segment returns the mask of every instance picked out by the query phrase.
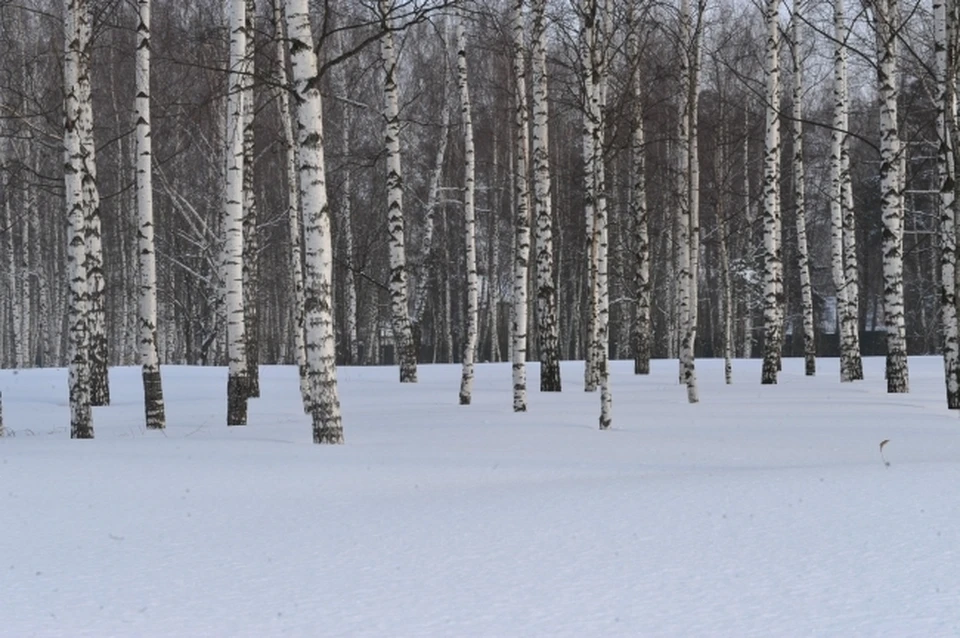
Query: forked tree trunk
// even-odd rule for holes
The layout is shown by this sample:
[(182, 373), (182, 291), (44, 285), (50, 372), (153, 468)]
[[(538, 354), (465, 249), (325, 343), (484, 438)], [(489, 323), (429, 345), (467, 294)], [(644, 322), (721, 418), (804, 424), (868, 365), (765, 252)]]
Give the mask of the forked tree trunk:
[(464, 189), (463, 193), (467, 287), (466, 313), (466, 329), (459, 400), (461, 405), (471, 404), (474, 375), (474, 365), (477, 349), (479, 314), (479, 281), (477, 269), (475, 195), (475, 147), (466, 53), (466, 39), (462, 12), (458, 17), (456, 31), (457, 63), (457, 78), (460, 98), (461, 120), (464, 136)]
[(298, 173), (299, 167), (297, 152), (297, 141), (294, 133), (288, 86), (286, 42), (282, 3), (275, 3), (274, 16), (277, 47), (277, 80), (280, 113), (286, 150), (287, 196), (287, 212), (288, 232), (290, 243), (290, 259), (293, 296), (293, 312), (295, 357), (298, 367), (301, 397), (304, 409), (308, 413), (311, 402), (306, 363), (305, 336), (304, 329), (305, 305), (302, 255), (301, 210)]
[(766, 53), (766, 123), (763, 196), (764, 300), (764, 347), (761, 384), (776, 384), (780, 365), (780, 331), (782, 327), (782, 268), (779, 235), (781, 228), (780, 196), (779, 189), (780, 144), (779, 123), (780, 74), (779, 63), (779, 9), (781, 0), (768, 0), (765, 13), (767, 28)]
[(903, 275), (903, 242), (904, 214), (901, 188), (902, 182), (902, 152), (898, 128), (898, 93), (897, 55), (900, 21), (898, 2), (893, 0), (874, 0), (873, 5), (876, 31), (878, 84), (880, 103), (881, 162), (880, 167), (881, 213), (884, 227), (883, 236), (884, 319), (887, 345), (886, 368), (887, 389), (889, 393), (905, 393), (909, 391), (909, 381), (905, 329)]
[(956, 289), (957, 238), (956, 233), (956, 136), (957, 132), (956, 57), (957, 0), (933, 0), (935, 53), (937, 126), (939, 141), (938, 158), (940, 219), (941, 283), (940, 291), (946, 399), (949, 409), (960, 409), (960, 338), (958, 332)]
[(89, 3), (78, 1), (77, 28), (79, 64), (78, 83), (78, 126), (82, 155), (81, 170), (82, 192), (85, 220), (85, 268), (89, 298), (89, 309), (88, 328), (89, 332), (90, 398), (91, 404), (97, 406), (109, 405), (110, 401), (104, 289), (105, 285), (101, 228), (100, 197), (97, 182), (96, 149), (94, 138), (91, 75), (92, 33), (91, 17)]
[(315, 402), (312, 408), (314, 444), (338, 444), (344, 441), (337, 384), (332, 299), (333, 258), (329, 210), (325, 180), (322, 109), (317, 60), (314, 48), (307, 0), (287, 0), (286, 15), (291, 51), (292, 71), (296, 89), (298, 121), (298, 137), (300, 184), (305, 227), (306, 245), (305, 276), (307, 365)]
[(526, 374), (528, 275), (530, 246), (530, 222), (529, 195), (527, 174), (529, 141), (528, 124), (529, 117), (527, 108), (523, 10), (524, 0), (514, 0), (512, 10), (513, 56), (513, 68), (515, 83), (515, 168), (514, 172), (515, 218), (515, 248), (513, 278), (513, 314), (511, 323), (513, 399), (514, 412), (523, 412), (527, 410), (527, 383)]
[(532, 36), (533, 52), (533, 165), (535, 183), (534, 210), (536, 221), (537, 315), (538, 354), (541, 366), (541, 377), (540, 390), (546, 392), (559, 392), (562, 388), (559, 360), (559, 337), (557, 295), (554, 264), (552, 196), (549, 150), (548, 122), (549, 118), (548, 95), (548, 80), (546, 58), (547, 37), (546, 22), (546, 0), (533, 0), (533, 32)]
[(89, 331), (88, 327), (89, 309), (89, 292), (86, 269), (86, 219), (83, 192), (84, 151), (81, 142), (80, 121), (80, 95), (79, 78), (82, 66), (80, 23), (87, 11), (87, 0), (68, 0), (64, 14), (65, 51), (64, 70), (64, 168), (66, 213), (69, 225), (67, 254), (69, 286), (68, 323), (69, 345), (69, 393), (71, 438), (94, 438), (90, 392)]
[(814, 376), (816, 372), (816, 344), (813, 295), (809, 259), (806, 222), (805, 167), (803, 140), (803, 62), (801, 56), (802, 39), (800, 26), (802, 7), (802, 3), (797, 0), (794, 5), (791, 28), (793, 77), (792, 107), (793, 127), (793, 179), (797, 237), (797, 253), (802, 306), (805, 371), (806, 376)]
[(225, 206), (223, 225), (224, 242), (223, 253), (223, 279), (225, 283), (225, 300), (228, 360), (227, 409), (227, 425), (247, 425), (248, 370), (246, 349), (243, 286), (243, 245), (244, 107), (243, 74), (246, 68), (246, 51), (245, 0), (232, 0), (230, 18), (230, 75), (225, 138), (227, 142)]
[(405, 246), (405, 229), (400, 149), (399, 93), (397, 81), (397, 56), (391, 14), (393, 10), (393, 0), (378, 0), (382, 31), (381, 42), (381, 59), (384, 71), (384, 116), (386, 124), (385, 138), (387, 175), (387, 221), (389, 237), (389, 290), (395, 347), (400, 369), (400, 382), (417, 382), (417, 359), (408, 306), (407, 273)]
[(144, 392), (145, 421), (148, 429), (160, 429), (165, 427), (165, 414), (159, 358), (157, 348), (157, 282), (152, 183), (152, 157), (150, 87), (151, 72), (150, 46), (151, 0), (138, 0), (136, 91), (135, 105), (136, 113), (136, 194), (138, 213), (137, 251), (139, 259), (139, 286), (138, 341)]

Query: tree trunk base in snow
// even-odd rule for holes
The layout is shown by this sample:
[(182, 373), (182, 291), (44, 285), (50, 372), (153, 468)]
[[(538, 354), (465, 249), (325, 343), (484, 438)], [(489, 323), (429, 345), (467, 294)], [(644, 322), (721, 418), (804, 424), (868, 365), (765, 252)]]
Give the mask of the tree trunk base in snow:
[(232, 374), (228, 376), (227, 395), (227, 426), (243, 425), (247, 425), (247, 400), (249, 396), (249, 392), (248, 388), (249, 382), (246, 375)]
[(907, 369), (907, 359), (905, 353), (900, 352), (886, 355), (886, 367), (887, 393), (909, 393), (909, 383)]
[(149, 429), (161, 429), (165, 428), (165, 413), (161, 375), (160, 370), (154, 371), (143, 371), (142, 375), (144, 392), (144, 400), (146, 427)]
[(91, 360), (90, 375), (90, 398), (91, 406), (99, 407), (110, 405), (109, 374), (105, 358), (103, 361), (95, 361)]
[(814, 355), (807, 354), (805, 358), (805, 376), (816, 376), (816, 359)]
[(559, 361), (555, 360), (541, 362), (541, 373), (540, 392), (562, 392), (562, 386)]
[(342, 425), (340, 418), (330, 419), (323, 413), (324, 411), (318, 408), (313, 413), (313, 440), (315, 444), (344, 444), (344, 437)]

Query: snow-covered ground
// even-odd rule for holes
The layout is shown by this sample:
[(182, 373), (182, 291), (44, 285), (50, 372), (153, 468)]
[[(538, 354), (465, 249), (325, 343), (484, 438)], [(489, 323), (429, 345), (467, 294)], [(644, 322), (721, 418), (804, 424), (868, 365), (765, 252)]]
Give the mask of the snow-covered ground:
[[(562, 395), (531, 393), (529, 413), (512, 413), (508, 365), (479, 365), (474, 406), (457, 406), (459, 366), (420, 366), (420, 384), (400, 386), (395, 368), (340, 369), (346, 446), (315, 446), (299, 403), (296, 371), (289, 367), (263, 367), (261, 399), (251, 401), (249, 427), (225, 427), (225, 369), (163, 368), (169, 429), (161, 433), (144, 431), (138, 369), (112, 369), (113, 407), (95, 409), (96, 441), (69, 441), (64, 370), (0, 371), (6, 425), (16, 436), (0, 441), (0, 635), (5, 636), (662, 636), (960, 636), (960, 417), (944, 409), (942, 365), (938, 358), (913, 358), (910, 395), (886, 396), (880, 359), (866, 360), (867, 381), (841, 386), (835, 360), (819, 360), (820, 376), (804, 378), (801, 360), (786, 360), (780, 386), (759, 386), (759, 361), (737, 361), (734, 386), (723, 385), (721, 361), (700, 361), (701, 404), (688, 406), (675, 361), (656, 361), (651, 377), (634, 377), (629, 362), (614, 362), (614, 430), (598, 432), (599, 396), (582, 392), (582, 364), (565, 364)], [(531, 387), (538, 388), (537, 365), (530, 365)]]

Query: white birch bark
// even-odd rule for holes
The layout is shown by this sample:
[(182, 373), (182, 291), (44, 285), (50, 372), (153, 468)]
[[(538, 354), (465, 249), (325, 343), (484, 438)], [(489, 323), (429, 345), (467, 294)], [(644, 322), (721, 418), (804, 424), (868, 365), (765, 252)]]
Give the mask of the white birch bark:
[(338, 444), (344, 441), (337, 384), (332, 299), (333, 257), (329, 210), (325, 179), (322, 109), (317, 59), (314, 51), (307, 0), (287, 0), (286, 14), (297, 106), (300, 186), (306, 237), (305, 281), (306, 313), (306, 343), (308, 372), (316, 401), (312, 407), (314, 444)]
[(400, 147), (399, 91), (397, 81), (397, 55), (392, 20), (393, 0), (379, 0), (379, 9), (382, 22), (381, 60), (384, 71), (384, 116), (386, 124), (385, 138), (387, 173), (387, 218), (389, 238), (389, 255), (390, 269), (389, 286), (395, 347), (400, 369), (400, 382), (417, 382), (417, 358), (408, 307), (407, 272), (405, 249), (403, 194)]
[(243, 74), (246, 68), (246, 51), (245, 0), (232, 0), (230, 6), (230, 71), (225, 140), (227, 140), (225, 210), (223, 224), (224, 241), (222, 278), (226, 286), (225, 296), (228, 360), (227, 425), (245, 425), (247, 421), (247, 405), (249, 377), (246, 350), (243, 286), (243, 222), (244, 130), (243, 121), (244, 105)]
[(89, 290), (89, 314), (88, 325), (91, 404), (97, 406), (109, 405), (110, 399), (108, 376), (107, 342), (104, 292), (105, 286), (101, 229), (100, 198), (97, 182), (97, 174), (91, 82), (92, 20), (89, 4), (85, 1), (77, 3), (77, 35), (79, 44), (78, 57), (78, 128), (82, 153), (81, 173), (83, 202), (85, 219), (86, 262), (85, 267)]
[(479, 312), (479, 281), (477, 269), (475, 191), (475, 150), (471, 100), (469, 88), (464, 21), (462, 12), (458, 15), (456, 31), (457, 65), (457, 76), (464, 141), (464, 189), (463, 193), (466, 271), (467, 278), (466, 329), (459, 400), (461, 405), (471, 404), (478, 336)]
[(584, 390), (588, 392), (594, 392), (600, 384), (598, 358), (599, 326), (600, 322), (598, 293), (599, 247), (596, 222), (598, 203), (597, 153), (603, 153), (598, 144), (601, 108), (600, 79), (596, 52), (599, 26), (597, 22), (597, 0), (582, 0), (581, 58), (583, 69), (583, 123), (584, 201), (585, 233), (587, 244), (586, 291), (587, 309), (585, 342)]
[(941, 280), (940, 286), (942, 343), (947, 404), (949, 409), (960, 409), (960, 336), (958, 332), (956, 297), (957, 278), (956, 274), (957, 252), (956, 221), (956, 160), (955, 149), (957, 128), (956, 61), (955, 35), (957, 12), (957, 0), (933, 0), (935, 54), (937, 127), (939, 140), (938, 156), (940, 224), (939, 236)]
[(562, 388), (559, 360), (559, 336), (557, 298), (555, 279), (553, 237), (553, 218), (548, 126), (549, 118), (548, 95), (548, 79), (546, 57), (547, 40), (546, 17), (546, 0), (534, 0), (532, 5), (533, 13), (532, 42), (533, 126), (534, 213), (536, 220), (537, 320), (538, 352), (541, 368), (541, 392), (559, 392)]
[(631, 81), (632, 100), (630, 149), (631, 164), (630, 193), (629, 206), (634, 225), (634, 236), (636, 307), (633, 337), (634, 359), (634, 373), (646, 375), (650, 373), (651, 339), (651, 300), (649, 218), (646, 189), (646, 149), (644, 125), (642, 64), (639, 47), (639, 21), (636, 2), (631, 2), (629, 18), (631, 26), (628, 48), (628, 58), (632, 68)]
[(24, 340), (26, 336), (21, 319), (24, 313), (19, 282), (25, 278), (17, 262), (14, 232), (18, 224), (14, 222), (11, 212), (12, 207), (8, 156), (9, 150), (5, 141), (0, 141), (0, 170), (3, 176), (2, 183), (3, 207), (0, 227), (4, 245), (7, 295), (9, 306), (8, 316), (10, 327), (9, 333), (12, 337), (13, 341), (8, 351), (13, 353), (11, 363), (16, 370), (24, 366)]
[(900, 20), (898, 3), (894, 0), (873, 0), (876, 35), (878, 84), (880, 104), (881, 163), (880, 168), (881, 212), (884, 227), (883, 240), (884, 319), (887, 345), (886, 368), (887, 389), (889, 393), (905, 393), (909, 391), (909, 380), (905, 328), (903, 276), (903, 243), (904, 213), (902, 195), (902, 154), (898, 126), (898, 84), (897, 61)]
[(82, 146), (80, 127), (80, 77), (81, 57), (80, 16), (87, 11), (86, 0), (68, 0), (64, 14), (65, 50), (64, 71), (64, 169), (66, 211), (69, 225), (68, 236), (68, 268), (69, 290), (68, 319), (69, 349), (69, 390), (71, 438), (94, 438), (90, 393), (89, 332), (88, 324), (89, 296), (86, 268), (86, 218), (83, 194), (84, 151)]
[(144, 393), (145, 421), (148, 429), (165, 428), (165, 415), (160, 366), (157, 348), (157, 283), (152, 182), (152, 156), (150, 90), (151, 67), (150, 48), (151, 0), (138, 0), (136, 87), (135, 107), (136, 113), (136, 195), (138, 215), (137, 253), (139, 257), (139, 268), (138, 341)]
[(248, 398), (260, 397), (259, 370), (260, 351), (259, 328), (259, 260), (258, 213), (254, 177), (254, 155), (255, 149), (254, 126), (255, 103), (254, 84), (255, 61), (254, 21), (256, 14), (256, 0), (245, 0), (245, 28), (246, 38), (243, 73), (241, 78), (243, 95), (243, 216), (242, 220), (243, 234), (243, 260), (242, 258), (246, 363), (248, 367), (247, 378)]
[(524, 412), (527, 408), (526, 372), (528, 279), (530, 244), (530, 213), (527, 171), (529, 142), (528, 124), (529, 120), (526, 91), (526, 72), (524, 54), (524, 23), (523, 14), (524, 0), (513, 0), (511, 23), (513, 39), (513, 68), (515, 83), (515, 164), (514, 173), (515, 217), (515, 248), (513, 278), (513, 314), (511, 323), (513, 399), (514, 412)]
[(604, 152), (606, 120), (605, 116), (609, 78), (609, 57), (606, 51), (612, 39), (612, 8), (610, 0), (599, 0), (597, 4), (596, 41), (594, 52), (597, 58), (594, 64), (599, 70), (599, 84), (593, 89), (599, 93), (599, 107), (595, 132), (595, 174), (596, 184), (595, 235), (597, 243), (597, 273), (595, 298), (597, 302), (596, 357), (597, 371), (595, 375), (599, 381), (601, 392), (599, 426), (601, 430), (609, 429), (612, 423), (612, 398), (609, 369), (609, 269), (609, 244), (607, 183)]
[(286, 41), (282, 4), (277, 2), (274, 8), (274, 16), (277, 50), (277, 69), (276, 82), (278, 86), (279, 109), (286, 150), (287, 202), (287, 222), (290, 245), (290, 260), (293, 296), (293, 318), (295, 358), (298, 367), (301, 398), (306, 412), (311, 404), (307, 371), (304, 327), (305, 305), (302, 255), (301, 210), (298, 173), (299, 169), (297, 150), (297, 141), (294, 133), (288, 85)]
[(779, 9), (781, 0), (767, 0), (765, 18), (767, 28), (766, 49), (766, 121), (763, 194), (764, 302), (764, 345), (761, 384), (776, 384), (780, 365), (780, 351), (782, 323), (782, 269), (779, 237), (781, 216), (779, 190), (780, 143), (779, 122), (780, 75), (779, 60)]
[(803, 142), (803, 84), (802, 35), (800, 25), (803, 6), (801, 0), (794, 0), (793, 14), (791, 22), (792, 59), (793, 83), (792, 87), (793, 169), (794, 202), (796, 219), (798, 264), (802, 306), (805, 371), (806, 376), (814, 376), (816, 372), (816, 344), (813, 296), (807, 236), (804, 147)]
[(847, 187), (849, 182), (848, 123), (847, 52), (846, 42), (848, 31), (844, 10), (844, 0), (834, 0), (834, 74), (833, 97), (834, 103), (833, 126), (831, 137), (831, 194), (830, 201), (831, 219), (832, 273), (836, 291), (840, 336), (840, 367), (841, 381), (848, 382), (862, 378), (862, 365), (860, 361), (858, 327), (858, 299), (856, 270), (850, 271), (851, 258), (849, 253), (853, 250), (852, 263), (856, 263), (854, 228), (853, 229), (852, 193)]

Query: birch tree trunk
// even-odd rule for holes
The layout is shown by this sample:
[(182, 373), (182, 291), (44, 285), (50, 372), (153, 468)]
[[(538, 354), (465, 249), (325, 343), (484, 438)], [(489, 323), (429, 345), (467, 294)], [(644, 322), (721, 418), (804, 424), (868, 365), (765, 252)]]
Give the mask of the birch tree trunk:
[(515, 81), (515, 154), (516, 160), (514, 174), (515, 214), (515, 240), (513, 300), (513, 313), (511, 325), (513, 396), (513, 408), (515, 412), (524, 412), (527, 408), (526, 369), (527, 335), (527, 306), (530, 241), (530, 222), (529, 195), (527, 174), (529, 141), (526, 87), (526, 73), (524, 55), (524, 23), (523, 14), (524, 0), (514, 0), (512, 10), (513, 54), (513, 69)]
[(254, 177), (254, 155), (255, 151), (254, 122), (255, 105), (254, 80), (255, 28), (256, 0), (245, 0), (245, 31), (246, 35), (244, 69), (242, 77), (243, 103), (243, 220), (243, 285), (246, 357), (248, 392), (250, 398), (260, 397), (259, 368), (260, 353), (259, 328), (259, 260), (258, 213)]
[(298, 136), (300, 184), (306, 236), (305, 282), (307, 367), (315, 402), (312, 408), (314, 444), (338, 444), (344, 441), (337, 384), (332, 299), (333, 258), (329, 211), (325, 180), (322, 109), (317, 59), (314, 51), (307, 0), (290, 0), (285, 4), (298, 118)]
[(249, 368), (247, 364), (245, 311), (243, 291), (243, 247), (244, 103), (245, 96), (243, 76), (246, 69), (246, 0), (232, 0), (230, 7), (230, 76), (225, 139), (227, 143), (223, 260), (223, 278), (226, 287), (225, 298), (228, 360), (227, 425), (245, 425), (247, 421), (247, 399), (249, 395)]
[(395, 346), (400, 368), (400, 382), (417, 382), (417, 358), (408, 307), (407, 276), (405, 245), (403, 194), (400, 148), (399, 92), (397, 82), (397, 57), (391, 13), (393, 9), (393, 0), (379, 0), (379, 9), (382, 22), (381, 59), (385, 74), (384, 85), (384, 116), (386, 124), (385, 141), (386, 146), (389, 249), (390, 274), (389, 283), (391, 309)]
[(805, 168), (803, 138), (803, 65), (801, 48), (803, 44), (800, 23), (803, 7), (802, 2), (797, 0), (794, 5), (791, 28), (793, 75), (792, 109), (793, 127), (793, 179), (797, 237), (797, 253), (802, 305), (805, 371), (806, 376), (814, 376), (816, 372), (816, 344), (813, 295), (809, 259), (806, 222)]
[(138, 213), (138, 247), (140, 284), (139, 289), (139, 330), (138, 338), (144, 395), (145, 422), (148, 429), (165, 428), (165, 415), (160, 366), (157, 348), (157, 282), (152, 183), (152, 156), (150, 90), (151, 67), (150, 48), (151, 0), (138, 0), (136, 95), (135, 99), (137, 160), (136, 167), (136, 194)]
[(948, 409), (960, 409), (960, 345), (956, 300), (956, 273), (957, 251), (956, 220), (956, 149), (957, 119), (956, 52), (957, 0), (933, 0), (935, 52), (937, 127), (939, 140), (938, 156), (940, 223), (940, 256), (941, 278), (940, 291), (946, 397)]
[(24, 363), (24, 341), (28, 334), (23, 329), (22, 318), (24, 313), (19, 282), (25, 279), (25, 272), (18, 266), (14, 233), (15, 227), (20, 225), (15, 222), (11, 213), (13, 197), (10, 186), (10, 172), (8, 162), (8, 150), (6, 141), (0, 141), (0, 170), (3, 176), (2, 181), (3, 200), (2, 219), (0, 219), (0, 233), (3, 237), (6, 266), (6, 284), (9, 303), (9, 333), (13, 340), (11, 351), (13, 355), (11, 362), (15, 369), (20, 369)]
[(898, 109), (897, 42), (900, 35), (899, 4), (894, 0), (873, 0), (876, 35), (878, 84), (880, 103), (881, 162), (880, 167), (881, 213), (884, 227), (883, 236), (884, 319), (887, 345), (886, 368), (887, 389), (889, 393), (905, 393), (909, 391), (909, 381), (905, 329), (903, 275), (903, 242), (904, 212), (901, 188), (902, 180), (902, 153), (898, 128)]
[(548, 127), (549, 118), (548, 95), (548, 79), (546, 59), (547, 38), (546, 21), (546, 0), (533, 0), (533, 49), (533, 108), (534, 124), (533, 128), (534, 212), (536, 219), (537, 291), (537, 323), (538, 351), (541, 367), (541, 378), (540, 389), (544, 392), (559, 392), (562, 388), (559, 359), (559, 337), (557, 295), (555, 282), (552, 197)]
[(64, 14), (65, 51), (64, 68), (64, 169), (66, 211), (69, 225), (68, 238), (68, 254), (69, 302), (68, 306), (69, 360), (69, 390), (71, 438), (94, 438), (90, 392), (89, 293), (86, 268), (86, 213), (83, 194), (84, 151), (81, 140), (80, 121), (81, 90), (79, 85), (82, 65), (80, 23), (87, 10), (86, 0), (68, 0)]
[(630, 36), (628, 43), (628, 54), (632, 70), (631, 81), (632, 101), (630, 150), (631, 154), (630, 215), (634, 222), (636, 309), (633, 338), (635, 374), (650, 374), (651, 338), (651, 301), (649, 219), (646, 190), (646, 149), (644, 125), (642, 70), (639, 42), (639, 18), (636, 14), (637, 2), (631, 2), (629, 6)]
[(597, 0), (582, 0), (581, 10), (583, 23), (581, 37), (584, 96), (583, 100), (584, 118), (583, 138), (585, 235), (587, 242), (586, 292), (587, 308), (585, 347), (584, 389), (588, 392), (594, 392), (599, 384), (599, 299), (598, 276), (600, 251), (596, 220), (599, 203), (598, 191), (597, 155), (602, 153), (597, 140), (603, 138), (600, 129), (600, 69), (596, 66), (598, 59), (596, 49), (598, 45)]
[(286, 42), (282, 4), (277, 2), (274, 8), (274, 16), (277, 47), (277, 77), (279, 107), (286, 151), (287, 195), (287, 210), (288, 232), (290, 243), (290, 259), (294, 306), (293, 313), (295, 358), (298, 366), (301, 397), (305, 411), (309, 412), (311, 402), (307, 371), (304, 326), (305, 308), (302, 254), (301, 211), (298, 172), (297, 141), (294, 134), (288, 86)]
[(763, 195), (764, 263), (764, 350), (761, 383), (775, 385), (780, 367), (780, 331), (782, 327), (782, 268), (779, 237), (781, 222), (779, 183), (780, 147), (779, 120), (780, 76), (779, 61), (779, 14), (780, 0), (767, 0), (765, 15), (767, 29), (766, 52), (766, 122)]
[(848, 199), (849, 161), (847, 133), (848, 127), (847, 53), (846, 42), (848, 31), (845, 17), (843, 0), (834, 0), (834, 23), (835, 33), (833, 98), (834, 102), (833, 130), (831, 136), (831, 196), (830, 200), (831, 220), (832, 271), (836, 292), (840, 334), (840, 365), (841, 381), (848, 382), (862, 378), (862, 364), (860, 360), (858, 326), (858, 299), (856, 271), (849, 268), (851, 257), (849, 253), (853, 250), (852, 261), (856, 263), (854, 228), (854, 217), (852, 209), (852, 193)]
[(462, 123), (464, 138), (464, 189), (463, 193), (467, 287), (466, 322), (466, 335), (462, 363), (462, 374), (459, 397), (460, 405), (467, 405), (471, 404), (475, 361), (477, 348), (479, 316), (479, 281), (477, 269), (475, 195), (475, 147), (466, 53), (466, 40), (462, 7), (456, 25), (457, 73)]
[(93, 118), (91, 76), (92, 28), (89, 3), (78, 1), (77, 26), (79, 68), (78, 77), (78, 128), (82, 153), (81, 175), (85, 225), (86, 259), (85, 270), (89, 292), (89, 311), (88, 326), (90, 346), (89, 354), (90, 376), (90, 401), (93, 406), (108, 406), (110, 401), (104, 291), (105, 286), (101, 229), (100, 197), (97, 182), (96, 150), (93, 130), (94, 122)]

